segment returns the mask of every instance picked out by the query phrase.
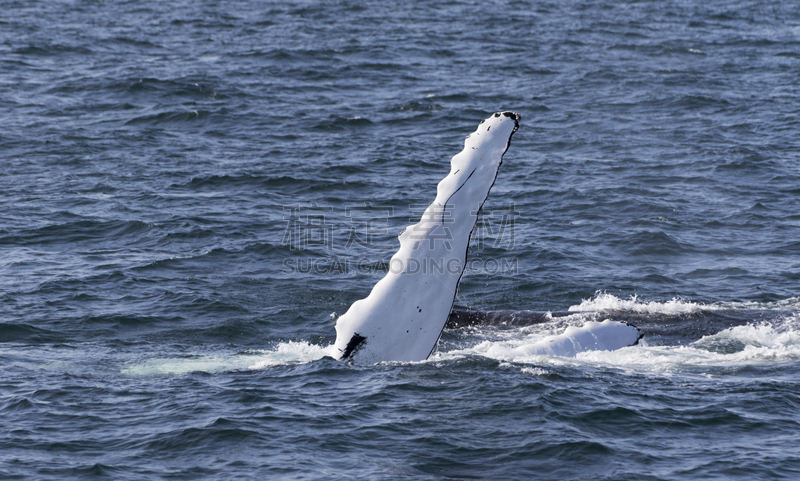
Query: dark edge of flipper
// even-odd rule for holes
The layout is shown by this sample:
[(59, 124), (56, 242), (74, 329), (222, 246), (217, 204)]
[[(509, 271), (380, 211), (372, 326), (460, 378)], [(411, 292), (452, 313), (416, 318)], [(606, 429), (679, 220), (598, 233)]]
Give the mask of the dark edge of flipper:
[(366, 338), (357, 333), (354, 333), (344, 350), (342, 355), (341, 360), (345, 360), (352, 356), (359, 349), (365, 344)]
[(638, 345), (640, 340), (644, 337), (644, 333), (636, 326), (627, 322), (623, 321), (618, 321), (616, 322), (621, 322), (628, 326), (632, 327), (637, 330), (638, 334), (638, 339), (630, 346), (634, 346)]
[[(481, 203), (478, 213), (482, 210), (483, 206), (489, 195), (499, 173), (499, 167), (503, 162), (503, 158), (509, 147), (513, 136), (517, 131), (519, 127), (519, 123), (521, 116), (515, 112), (506, 111), (502, 112), (496, 112), (493, 116), (498, 117), (502, 115), (513, 119), (515, 123), (514, 128), (510, 134), (504, 150), (502, 154), (492, 183), (487, 192), (486, 196)], [(447, 317), (442, 324), (439, 334), (434, 343), (426, 359), (434, 352), (443, 333), (447, 321)], [(451, 312), (454, 304), (461, 278), (463, 277), (464, 270), (462, 270), (453, 293), (453, 299), (451, 303)], [(464, 257), (466, 263), (470, 242), (475, 229), (475, 224), (470, 232)]]

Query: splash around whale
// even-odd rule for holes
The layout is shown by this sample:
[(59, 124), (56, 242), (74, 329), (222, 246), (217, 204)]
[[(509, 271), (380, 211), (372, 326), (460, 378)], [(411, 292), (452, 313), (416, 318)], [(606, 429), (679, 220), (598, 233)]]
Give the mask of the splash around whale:
[[(434, 350), (441, 334), (453, 312), (454, 299), (466, 262), (467, 252), (478, 214), (488, 196), (512, 137), (519, 127), (520, 115), (514, 112), (498, 112), (480, 123), (476, 131), (467, 136), (463, 150), (452, 158), (450, 172), (438, 185), (436, 198), (425, 211), (418, 223), (407, 227), (399, 235), (400, 247), (389, 262), (394, 266), (407, 266), (402, 269), (392, 269), (373, 288), (368, 297), (357, 301), (336, 321), (337, 338), (331, 349), (331, 357), (360, 364), (369, 364), (387, 361), (421, 361), (427, 359)], [(539, 345), (526, 347), (526, 354), (563, 355), (568, 357), (587, 350), (612, 350), (635, 344), (642, 335), (635, 327), (612, 321), (586, 323), (583, 327), (570, 327), (562, 334), (544, 339)], [(463, 266), (459, 269), (424, 270), (408, 269), (411, 265), (430, 264)]]

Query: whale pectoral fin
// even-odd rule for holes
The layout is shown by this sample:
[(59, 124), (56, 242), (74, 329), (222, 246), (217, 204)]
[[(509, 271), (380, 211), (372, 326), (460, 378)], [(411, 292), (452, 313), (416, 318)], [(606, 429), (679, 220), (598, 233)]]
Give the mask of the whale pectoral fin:
[(452, 158), (449, 173), (437, 186), (437, 196), (425, 211), (418, 223), (405, 229), (399, 237), (400, 247), (390, 262), (392, 269), (375, 285), (367, 298), (355, 302), (346, 313), (337, 319), (336, 327), (337, 337), (331, 352), (333, 357), (360, 363), (373, 363), (385, 361), (420, 361), (426, 359), (435, 348), (450, 313), (461, 276), (466, 265), (466, 256), (477, 217), (494, 183), (503, 156), (518, 125), (519, 115), (512, 112), (498, 112), (486, 120), (465, 142), (464, 149)]
[(643, 333), (636, 327), (624, 322), (613, 321), (608, 319), (601, 322), (593, 321), (588, 321), (582, 327), (572, 326), (568, 327), (562, 334), (550, 336), (541, 341), (512, 349), (514, 354), (523, 356), (542, 355), (568, 357), (574, 357), (581, 352), (592, 351), (613, 351), (638, 344), (639, 340), (643, 337)]

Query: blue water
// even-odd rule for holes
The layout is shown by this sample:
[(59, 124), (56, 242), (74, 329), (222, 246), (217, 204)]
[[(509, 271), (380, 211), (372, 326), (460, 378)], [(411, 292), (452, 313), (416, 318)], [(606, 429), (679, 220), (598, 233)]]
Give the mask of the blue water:
[[(800, 12), (792, 2), (708, 1), (698, 2), (328, 2), (174, 1), (169, 2), (5, 1), (0, 12), (0, 433), (0, 479), (348, 479), (797, 479), (800, 475), (800, 106)], [(483, 242), (474, 244), (456, 302), (474, 308), (572, 312), (538, 326), (464, 328), (445, 332), (435, 356), (423, 363), (352, 367), (325, 356), (335, 337), (333, 322), (382, 277), (401, 228), (414, 222), (477, 122), (500, 110), (516, 110), (523, 117), (484, 210)], [(618, 351), (586, 353), (574, 358), (514, 358), (510, 349), (591, 319), (632, 321), (646, 334), (640, 345)]]

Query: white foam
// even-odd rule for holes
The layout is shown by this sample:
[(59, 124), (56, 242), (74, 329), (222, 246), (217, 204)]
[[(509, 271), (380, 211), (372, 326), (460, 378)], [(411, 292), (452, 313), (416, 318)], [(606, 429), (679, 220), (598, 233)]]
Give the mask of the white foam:
[(598, 291), (594, 298), (583, 300), (580, 305), (569, 307), (568, 312), (603, 311), (610, 310), (627, 312), (676, 315), (689, 314), (709, 309), (709, 306), (695, 303), (676, 298), (663, 302), (654, 301), (646, 302), (641, 302), (635, 294), (628, 299), (622, 299), (610, 294), (604, 292)]
[(546, 328), (536, 332), (526, 332), (516, 331), (517, 338), (506, 337), (484, 341), (471, 348), (438, 353), (434, 360), (444, 360), (477, 355), (497, 360), (503, 365), (510, 363), (523, 364), (523, 373), (541, 375), (537, 372), (524, 370), (528, 368), (545, 370), (550, 366), (619, 368), (628, 371), (672, 374), (673, 373), (702, 374), (717, 373), (723, 368), (736, 369), (751, 366), (766, 366), (800, 361), (800, 315), (795, 315), (769, 323), (760, 323), (729, 328), (710, 336), (706, 336), (686, 346), (649, 346), (645, 338), (639, 345), (613, 350), (591, 350), (577, 353), (574, 357), (554, 356), (539, 352), (527, 353), (525, 346), (538, 345), (551, 332)]
[(320, 359), (329, 353), (330, 347), (314, 345), (304, 342), (286, 342), (278, 345), (274, 350), (254, 351), (248, 353), (236, 354), (198, 355), (178, 358), (154, 358), (132, 364), (122, 370), (122, 374), (141, 376), (164, 375), (180, 375), (192, 372), (201, 372), (212, 373), (236, 370), (256, 370), (274, 366), (292, 364), (305, 363)]
[(672, 373), (686, 372), (693, 373), (704, 373), (717, 371), (721, 368), (737, 369), (750, 366), (768, 366), (800, 360), (800, 330), (790, 321), (774, 325), (764, 323), (755, 325), (737, 326), (703, 338), (686, 346), (642, 346), (608, 353), (586, 352), (577, 357), (582, 361), (594, 364), (601, 364), (640, 371)]
[(738, 309), (754, 309), (769, 310), (792, 311), (800, 311), (800, 297), (793, 297), (787, 299), (768, 303), (752, 302), (738, 302), (722, 303), (714, 304), (721, 308)]
[(536, 376), (544, 376), (549, 374), (549, 372), (541, 368), (535, 367), (523, 367), (521, 370), (522, 373), (531, 375)]
[[(707, 375), (749, 366), (767, 366), (800, 361), (800, 298), (796, 297), (771, 303), (731, 303), (701, 304), (675, 299), (664, 302), (644, 302), (635, 297), (627, 300), (599, 292), (596, 297), (570, 309), (574, 314), (555, 318), (550, 322), (513, 330), (474, 329), (470, 335), (475, 346), (438, 352), (428, 360), (419, 363), (448, 361), (477, 356), (498, 360), (501, 367), (522, 365), (520, 369), (525, 375), (548, 375), (548, 368), (560, 366), (614, 368), (640, 373), (683, 374)], [(650, 346), (646, 337), (637, 345), (614, 350), (596, 350), (577, 353), (574, 358), (527, 351), (526, 346), (536, 345), (550, 336), (562, 334), (571, 326), (581, 326), (597, 314), (586, 315), (578, 306), (594, 312), (613, 309), (637, 313), (682, 314), (715, 309), (749, 309), (782, 311), (774, 320), (729, 328), (682, 346)], [(235, 370), (256, 370), (276, 366), (312, 362), (329, 354), (332, 346), (323, 346), (301, 342), (284, 342), (269, 350), (236, 353), (150, 359), (128, 365), (122, 372), (129, 375), (178, 375), (198, 371), (213, 373)], [(407, 365), (418, 363), (394, 362), (389, 364)]]
[(649, 314), (683, 315), (706, 311), (729, 309), (783, 310), (792, 311), (800, 310), (800, 297), (794, 297), (779, 301), (766, 303), (756, 302), (730, 302), (698, 303), (678, 298), (674, 298), (667, 301), (641, 301), (637, 295), (632, 295), (627, 300), (602, 291), (597, 291), (594, 297), (583, 301), (578, 305), (569, 307), (568, 312), (607, 311), (616, 311)]
[(290, 342), (279, 344), (276, 350), (270, 351), (264, 351), (260, 360), (248, 366), (248, 369), (256, 370), (278, 365), (311, 362), (320, 359), (329, 354), (330, 346), (322, 346), (310, 344), (303, 342)]

